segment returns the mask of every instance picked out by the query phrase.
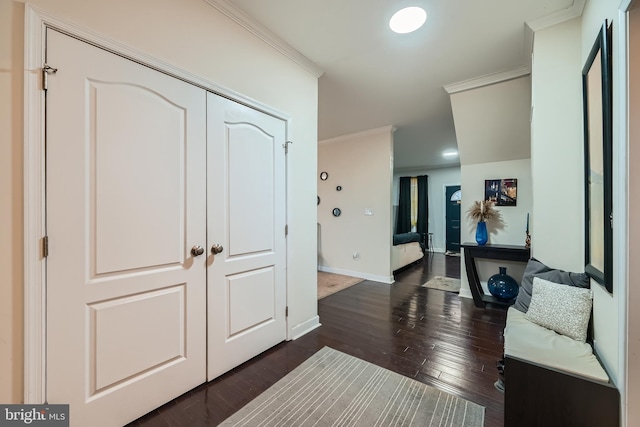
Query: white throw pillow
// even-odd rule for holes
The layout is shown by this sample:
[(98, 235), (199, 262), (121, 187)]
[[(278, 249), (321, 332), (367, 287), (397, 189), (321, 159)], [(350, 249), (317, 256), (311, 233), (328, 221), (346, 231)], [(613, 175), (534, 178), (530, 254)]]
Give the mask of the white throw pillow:
[(531, 302), (525, 316), (527, 320), (581, 342), (585, 342), (592, 305), (592, 290), (563, 285), (551, 282), (534, 276)]

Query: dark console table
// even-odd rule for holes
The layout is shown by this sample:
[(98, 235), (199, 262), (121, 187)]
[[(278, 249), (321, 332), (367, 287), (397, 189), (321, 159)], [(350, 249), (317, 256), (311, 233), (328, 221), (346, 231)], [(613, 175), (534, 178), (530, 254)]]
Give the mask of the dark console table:
[(507, 306), (512, 303), (499, 300), (491, 295), (486, 295), (483, 290), (479, 279), (475, 259), (477, 258), (494, 259), (512, 261), (528, 262), (530, 255), (530, 249), (524, 246), (489, 244), (480, 246), (475, 243), (465, 243), (461, 245), (464, 249), (465, 265), (469, 284), (475, 306), (484, 308), (487, 303), (503, 306)]

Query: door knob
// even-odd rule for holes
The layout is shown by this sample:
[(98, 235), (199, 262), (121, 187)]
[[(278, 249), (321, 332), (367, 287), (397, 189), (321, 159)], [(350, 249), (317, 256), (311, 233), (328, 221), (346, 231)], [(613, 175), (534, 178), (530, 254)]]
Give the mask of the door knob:
[(223, 247), (222, 246), (218, 244), (214, 244), (211, 248), (211, 253), (215, 255), (220, 253), (223, 251)]
[(198, 245), (194, 246), (193, 246), (191, 250), (191, 254), (195, 257), (202, 255), (204, 252), (204, 248)]

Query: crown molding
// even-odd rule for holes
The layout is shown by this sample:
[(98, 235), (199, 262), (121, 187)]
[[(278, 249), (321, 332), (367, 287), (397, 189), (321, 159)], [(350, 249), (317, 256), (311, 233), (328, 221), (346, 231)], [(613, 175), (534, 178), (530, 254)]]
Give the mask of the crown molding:
[(572, 19), (581, 16), (585, 6), (586, 0), (574, 0), (571, 6), (567, 8), (534, 20), (526, 22), (526, 25), (534, 32), (547, 28), (552, 26)]
[(526, 76), (530, 74), (530, 69), (524, 65), (508, 71), (490, 74), (447, 85), (442, 87), (450, 94), (453, 94), (490, 85), (515, 79)]
[(525, 23), (525, 39), (524, 43), (525, 49), (525, 66), (531, 71), (533, 59), (532, 57), (535, 32), (581, 16), (585, 6), (586, 0), (574, 0), (571, 6), (565, 9)]
[(525, 29), (524, 40), (525, 50), (524, 65), (512, 70), (483, 76), (443, 86), (447, 93), (452, 94), (514, 79), (528, 75), (531, 73), (534, 32), (541, 30), (581, 16), (586, 2), (586, 0), (574, 0), (570, 7), (537, 19), (525, 22)]
[(449, 168), (453, 168), (460, 169), (461, 165), (460, 162), (456, 162), (456, 163), (440, 165), (424, 166), (412, 167), (394, 168), (393, 174), (396, 175), (411, 174), (416, 173), (425, 174), (430, 171)]
[(387, 133), (392, 134), (397, 130), (396, 127), (390, 125), (386, 126), (369, 130), (353, 133), (332, 138), (318, 141), (318, 144), (325, 144), (338, 142), (350, 139), (380, 134)]
[(324, 70), (317, 65), (263, 25), (228, 0), (202, 0), (219, 11), (272, 47), (313, 75), (318, 78), (324, 74)]

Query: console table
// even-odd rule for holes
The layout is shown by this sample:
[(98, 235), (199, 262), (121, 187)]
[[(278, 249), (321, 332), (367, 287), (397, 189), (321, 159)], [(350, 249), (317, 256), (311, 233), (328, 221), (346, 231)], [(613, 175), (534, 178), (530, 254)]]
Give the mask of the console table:
[(461, 245), (464, 249), (465, 265), (469, 284), (475, 306), (484, 308), (487, 303), (503, 306), (507, 306), (512, 304), (512, 302), (505, 302), (498, 299), (491, 295), (485, 294), (480, 282), (475, 261), (476, 258), (494, 259), (512, 261), (528, 262), (530, 255), (530, 248), (523, 246), (509, 245), (489, 244), (481, 246), (474, 243), (464, 243)]

